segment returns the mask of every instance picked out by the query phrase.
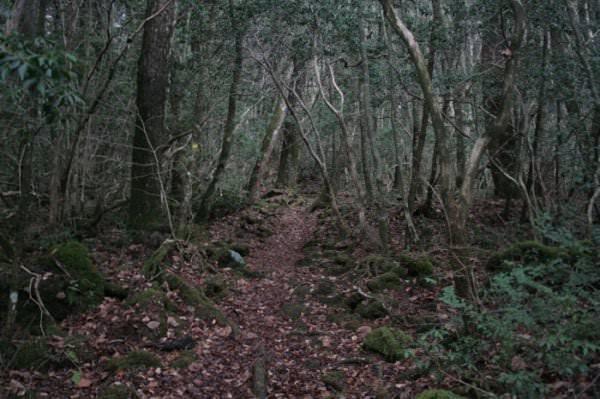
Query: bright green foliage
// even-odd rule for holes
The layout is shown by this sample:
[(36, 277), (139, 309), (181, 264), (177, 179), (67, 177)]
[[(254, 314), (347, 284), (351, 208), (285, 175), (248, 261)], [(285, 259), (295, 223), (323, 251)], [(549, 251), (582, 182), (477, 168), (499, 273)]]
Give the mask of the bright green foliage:
[(398, 256), (398, 260), (402, 266), (409, 270), (409, 274), (416, 276), (422, 276), (431, 275), (433, 272), (433, 265), (431, 261), (428, 257), (415, 258), (402, 254)]
[(382, 327), (374, 330), (366, 336), (363, 345), (366, 350), (380, 354), (388, 361), (392, 362), (406, 358), (407, 352), (406, 347), (411, 341), (411, 337), (401, 331), (387, 327)]
[(417, 395), (415, 399), (465, 399), (461, 396), (457, 395), (450, 391), (439, 389), (429, 389)]
[(106, 366), (107, 369), (111, 371), (126, 370), (136, 370), (150, 368), (161, 367), (161, 362), (159, 358), (151, 352), (143, 351), (133, 351), (122, 357), (116, 357), (109, 360)]
[(72, 54), (59, 49), (51, 42), (39, 36), (34, 41), (26, 40), (18, 35), (5, 36), (0, 33), (0, 83), (4, 83), (11, 75), (17, 77), (21, 84), (22, 89), (30, 92), (43, 99), (45, 113), (55, 112), (59, 107), (83, 104), (75, 85), (78, 78), (75, 67), (77, 63), (76, 57)]
[(77, 304), (84, 309), (99, 304), (102, 300), (104, 296), (104, 279), (93, 264), (90, 258), (86, 247), (80, 243), (75, 241), (71, 241), (57, 246), (51, 251), (51, 255), (72, 279), (67, 290), (67, 298), (70, 303)]
[(550, 261), (556, 259), (568, 257), (568, 252), (562, 248), (548, 246), (536, 241), (523, 241), (513, 244), (504, 250), (494, 254), (489, 260), (487, 264), (488, 269), (494, 271), (508, 271), (514, 264), (525, 264)]
[[(452, 288), (445, 289), (441, 299), (449, 305), (461, 311), (464, 318), (456, 318), (454, 325), (459, 325), (466, 319), (468, 323), (457, 336), (455, 327), (435, 330), (426, 335), (423, 345), (432, 351), (431, 356), (438, 360), (446, 372), (453, 372), (471, 381), (495, 381), (494, 392), (511, 394), (521, 397), (544, 397), (548, 393), (544, 376), (552, 375), (573, 383), (579, 378), (592, 372), (591, 367), (600, 351), (600, 331), (597, 327), (600, 319), (600, 270), (597, 256), (590, 251), (576, 251), (572, 248), (546, 250), (536, 244), (535, 248), (541, 248), (544, 261), (535, 262), (533, 257), (525, 264), (516, 264), (510, 271), (496, 274), (481, 294), (484, 301), (480, 309), (456, 297)], [(571, 256), (568, 263), (561, 257), (553, 256), (567, 252), (580, 254), (576, 257)]]

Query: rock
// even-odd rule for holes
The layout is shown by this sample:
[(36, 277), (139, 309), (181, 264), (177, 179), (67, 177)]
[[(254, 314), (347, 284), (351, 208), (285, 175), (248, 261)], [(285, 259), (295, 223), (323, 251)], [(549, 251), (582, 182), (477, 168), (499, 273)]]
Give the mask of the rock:
[(374, 330), (366, 336), (363, 342), (363, 347), (367, 350), (382, 355), (387, 362), (394, 362), (403, 359), (405, 356), (406, 345), (411, 342), (411, 337), (401, 331), (387, 327), (382, 327)]
[(188, 335), (181, 338), (171, 339), (161, 343), (157, 346), (160, 350), (168, 352), (178, 350), (186, 350), (194, 348), (196, 345), (196, 343), (192, 337)]
[(429, 389), (417, 395), (415, 399), (465, 399), (465, 398), (454, 393), (450, 391), (439, 389)]
[(359, 338), (364, 339), (368, 334), (372, 332), (372, 328), (370, 326), (366, 325), (365, 325), (357, 328), (356, 332)]

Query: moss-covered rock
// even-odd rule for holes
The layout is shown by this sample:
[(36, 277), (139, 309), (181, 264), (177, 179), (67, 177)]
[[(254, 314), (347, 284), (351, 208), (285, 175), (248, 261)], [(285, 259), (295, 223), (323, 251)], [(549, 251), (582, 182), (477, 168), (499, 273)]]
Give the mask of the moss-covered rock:
[(370, 320), (381, 318), (387, 316), (388, 312), (385, 308), (381, 302), (373, 299), (369, 299), (360, 303), (356, 306), (355, 312), (365, 319), (372, 319)]
[(528, 264), (538, 262), (546, 262), (557, 259), (563, 258), (565, 259), (569, 257), (569, 252), (563, 248), (548, 246), (536, 241), (521, 241), (513, 244), (501, 251), (494, 253), (489, 259), (486, 265), (489, 270), (493, 272), (501, 272), (510, 270), (513, 264), (517, 263), (524, 264)]
[(334, 264), (335, 263), (339, 265), (348, 266), (352, 265), (353, 261), (353, 258), (349, 255), (345, 253), (339, 253), (333, 257)]
[(98, 394), (97, 399), (134, 399), (138, 398), (138, 397), (134, 390), (122, 384), (115, 384), (101, 389)]
[(173, 361), (171, 365), (174, 368), (180, 368), (178, 369), (186, 368), (193, 363), (193, 362), (197, 360), (197, 356), (195, 352), (192, 350), (188, 350), (183, 352), (174, 360)]
[(413, 276), (425, 276), (433, 274), (433, 264), (431, 260), (427, 257), (414, 258), (407, 255), (402, 254), (398, 256), (398, 260), (401, 266), (407, 269), (409, 274)]
[(70, 281), (68, 288), (67, 299), (74, 303), (78, 304), (78, 308), (83, 310), (97, 305), (104, 299), (104, 279), (93, 264), (90, 258), (86, 247), (81, 243), (74, 241), (70, 241), (63, 244), (58, 245), (51, 250), (51, 256), (56, 262), (60, 272), (64, 272), (69, 277)]
[(331, 371), (323, 374), (322, 379), (323, 383), (327, 386), (338, 392), (343, 392), (345, 388), (346, 384), (345, 380), (346, 378), (342, 371)]
[(126, 300), (127, 305), (138, 308), (151, 315), (155, 318), (154, 322), (158, 322), (158, 326), (144, 324), (135, 326), (134, 331), (148, 338), (155, 339), (165, 336), (167, 332), (168, 327), (167, 323), (169, 311), (173, 311), (175, 306), (167, 297), (165, 293), (159, 288), (152, 287), (136, 294)]
[(411, 342), (411, 337), (401, 331), (387, 327), (382, 327), (374, 330), (366, 336), (363, 343), (363, 347), (367, 350), (382, 355), (386, 361), (393, 362), (404, 358), (406, 346)]
[(396, 273), (390, 271), (375, 277), (371, 279), (367, 282), (367, 286), (370, 290), (375, 292), (380, 291), (386, 289), (398, 289), (402, 287), (402, 280), (398, 277)]
[(450, 391), (439, 389), (429, 389), (417, 395), (415, 399), (465, 399), (465, 398), (454, 393)]
[(158, 277), (162, 272), (164, 268), (163, 265), (167, 257), (176, 247), (177, 242), (174, 240), (165, 240), (153, 254), (144, 262), (143, 271), (144, 276), (148, 279), (152, 280)]
[(136, 370), (159, 367), (162, 365), (159, 357), (152, 353), (147, 351), (133, 351), (122, 357), (115, 357), (109, 360), (106, 365), (106, 368), (111, 371), (126, 370)]

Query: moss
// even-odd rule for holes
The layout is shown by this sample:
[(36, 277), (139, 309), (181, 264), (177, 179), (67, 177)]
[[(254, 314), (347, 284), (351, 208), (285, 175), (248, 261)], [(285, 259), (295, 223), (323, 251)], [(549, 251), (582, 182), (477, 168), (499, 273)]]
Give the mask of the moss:
[(415, 399), (465, 399), (461, 396), (457, 395), (450, 391), (439, 389), (429, 389), (417, 395)]
[(290, 319), (296, 321), (294, 320), (299, 320), (305, 310), (305, 306), (301, 304), (297, 303), (287, 303), (283, 305), (281, 310), (284, 315)]
[(569, 257), (569, 253), (564, 248), (547, 246), (537, 241), (521, 241), (513, 244), (501, 251), (495, 253), (491, 256), (486, 265), (489, 270), (495, 272), (510, 271), (512, 262), (525, 264), (539, 262), (545, 262), (557, 259)]
[(45, 338), (42, 337), (36, 338), (22, 344), (17, 350), (10, 367), (17, 369), (26, 369), (47, 370), (53, 360), (52, 351)]
[(155, 279), (160, 276), (163, 271), (162, 265), (165, 259), (169, 254), (176, 246), (176, 240), (165, 240), (160, 246), (144, 263), (143, 269), (143, 273), (146, 278), (151, 280)]
[(331, 371), (323, 374), (322, 379), (323, 383), (338, 392), (344, 391), (346, 383), (345, 382), (345, 374), (341, 371)]
[(197, 360), (197, 356), (193, 350), (183, 351), (172, 363), (171, 366), (174, 368), (180, 368), (178, 369), (186, 368), (190, 365), (195, 361)]
[(390, 271), (383, 274), (379, 276), (375, 277), (367, 282), (367, 286), (370, 290), (375, 292), (380, 291), (386, 289), (397, 289), (402, 287), (402, 280), (398, 277), (396, 273)]
[(353, 262), (353, 261), (352, 257), (347, 254), (343, 253), (338, 253), (333, 259), (334, 263), (339, 264), (337, 265), (350, 266)]
[(357, 292), (355, 292), (346, 297), (346, 298), (344, 302), (347, 307), (352, 310), (355, 310), (361, 302), (362, 303), (365, 299), (365, 297), (361, 295)]
[(124, 385), (120, 384), (115, 384), (102, 389), (100, 391), (97, 397), (99, 399), (130, 399), (137, 398), (135, 391), (128, 387)]
[(221, 298), (227, 293), (228, 287), (226, 280), (220, 276), (209, 276), (204, 283), (203, 290), (205, 294), (208, 298)]
[(104, 294), (104, 278), (97, 270), (91, 261), (86, 247), (80, 243), (75, 241), (70, 241), (52, 248), (51, 255), (65, 270), (68, 275), (75, 281), (70, 283), (70, 290), (74, 293), (71, 298), (71, 302), (79, 304), (79, 308), (84, 309), (97, 305), (103, 300)]
[(411, 342), (411, 337), (401, 331), (386, 327), (382, 327), (374, 330), (366, 336), (362, 346), (367, 350), (382, 355), (386, 361), (393, 362), (403, 359), (405, 356), (406, 345)]
[(126, 300), (126, 305), (132, 306), (139, 305), (139, 307), (146, 307), (150, 305), (157, 305), (164, 306), (167, 299), (166, 294), (161, 290), (157, 288), (149, 288), (145, 290), (140, 292), (139, 292)]
[(151, 352), (143, 351), (133, 351), (122, 357), (115, 357), (109, 360), (106, 365), (106, 368), (111, 371), (126, 370), (135, 370), (160, 367), (161, 363), (160, 358)]
[(433, 264), (431, 260), (427, 257), (413, 258), (409, 256), (401, 254), (398, 257), (400, 264), (407, 269), (409, 274), (415, 276), (425, 276), (433, 274)]
[(362, 302), (358, 304), (355, 310), (360, 316), (366, 319), (375, 319), (385, 317), (388, 313), (382, 303), (376, 300), (369, 300), (366, 302)]

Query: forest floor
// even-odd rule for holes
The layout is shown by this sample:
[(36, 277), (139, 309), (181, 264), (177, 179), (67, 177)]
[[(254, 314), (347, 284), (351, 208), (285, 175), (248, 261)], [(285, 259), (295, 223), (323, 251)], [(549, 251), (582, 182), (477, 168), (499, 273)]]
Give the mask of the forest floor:
[[(423, 313), (423, 307), (435, 310), (436, 291), (421, 288), (416, 294), (411, 285), (396, 292), (394, 303), (397, 312), (375, 320), (360, 318), (342, 309), (340, 299), (355, 295), (357, 288), (352, 280), (326, 270), (337, 264), (307, 259), (306, 245), (311, 242), (326, 241), (331, 222), (310, 211), (307, 199), (292, 202), (286, 199), (271, 205), (268, 211), (252, 209), (221, 219), (209, 226), (208, 235), (211, 242), (222, 240), (239, 240), (250, 250), (245, 260), (253, 275), (245, 276), (228, 267), (217, 271), (227, 287), (214, 300), (230, 322), (198, 316), (196, 310), (185, 304), (178, 292), (167, 289), (167, 300), (174, 303), (176, 310), (169, 315), (164, 336), (156, 335), (160, 311), (155, 302), (143, 307), (128, 301), (106, 298), (98, 308), (65, 319), (60, 326), (66, 335), (50, 335), (48, 343), (53, 351), (70, 354), (69, 361), (49, 370), (11, 370), (0, 379), (7, 393), (21, 397), (76, 398), (107, 397), (114, 387), (125, 388), (131, 397), (148, 398), (252, 398), (265, 388), (271, 398), (358, 398), (381, 397), (409, 398), (428, 384), (427, 380), (410, 374), (415, 360), (387, 362), (377, 355), (368, 353), (362, 347), (364, 337), (375, 328), (389, 323), (390, 318)], [(91, 254), (99, 269), (112, 281), (130, 289), (129, 298), (140, 292), (148, 292), (153, 285), (141, 274), (143, 263), (151, 254), (145, 244), (119, 245), (121, 241), (98, 238), (92, 246)], [(215, 279), (192, 255), (175, 251), (165, 259), (170, 271), (192, 284), (202, 286)], [(136, 350), (156, 354), (158, 362), (151, 367), (110, 370), (110, 362)], [(164, 351), (160, 343), (175, 342), (183, 337), (190, 342), (179, 350)], [(194, 252), (203, 248), (201, 243), (190, 244)], [(257, 229), (269, 234), (257, 234), (256, 221), (263, 227)]]

